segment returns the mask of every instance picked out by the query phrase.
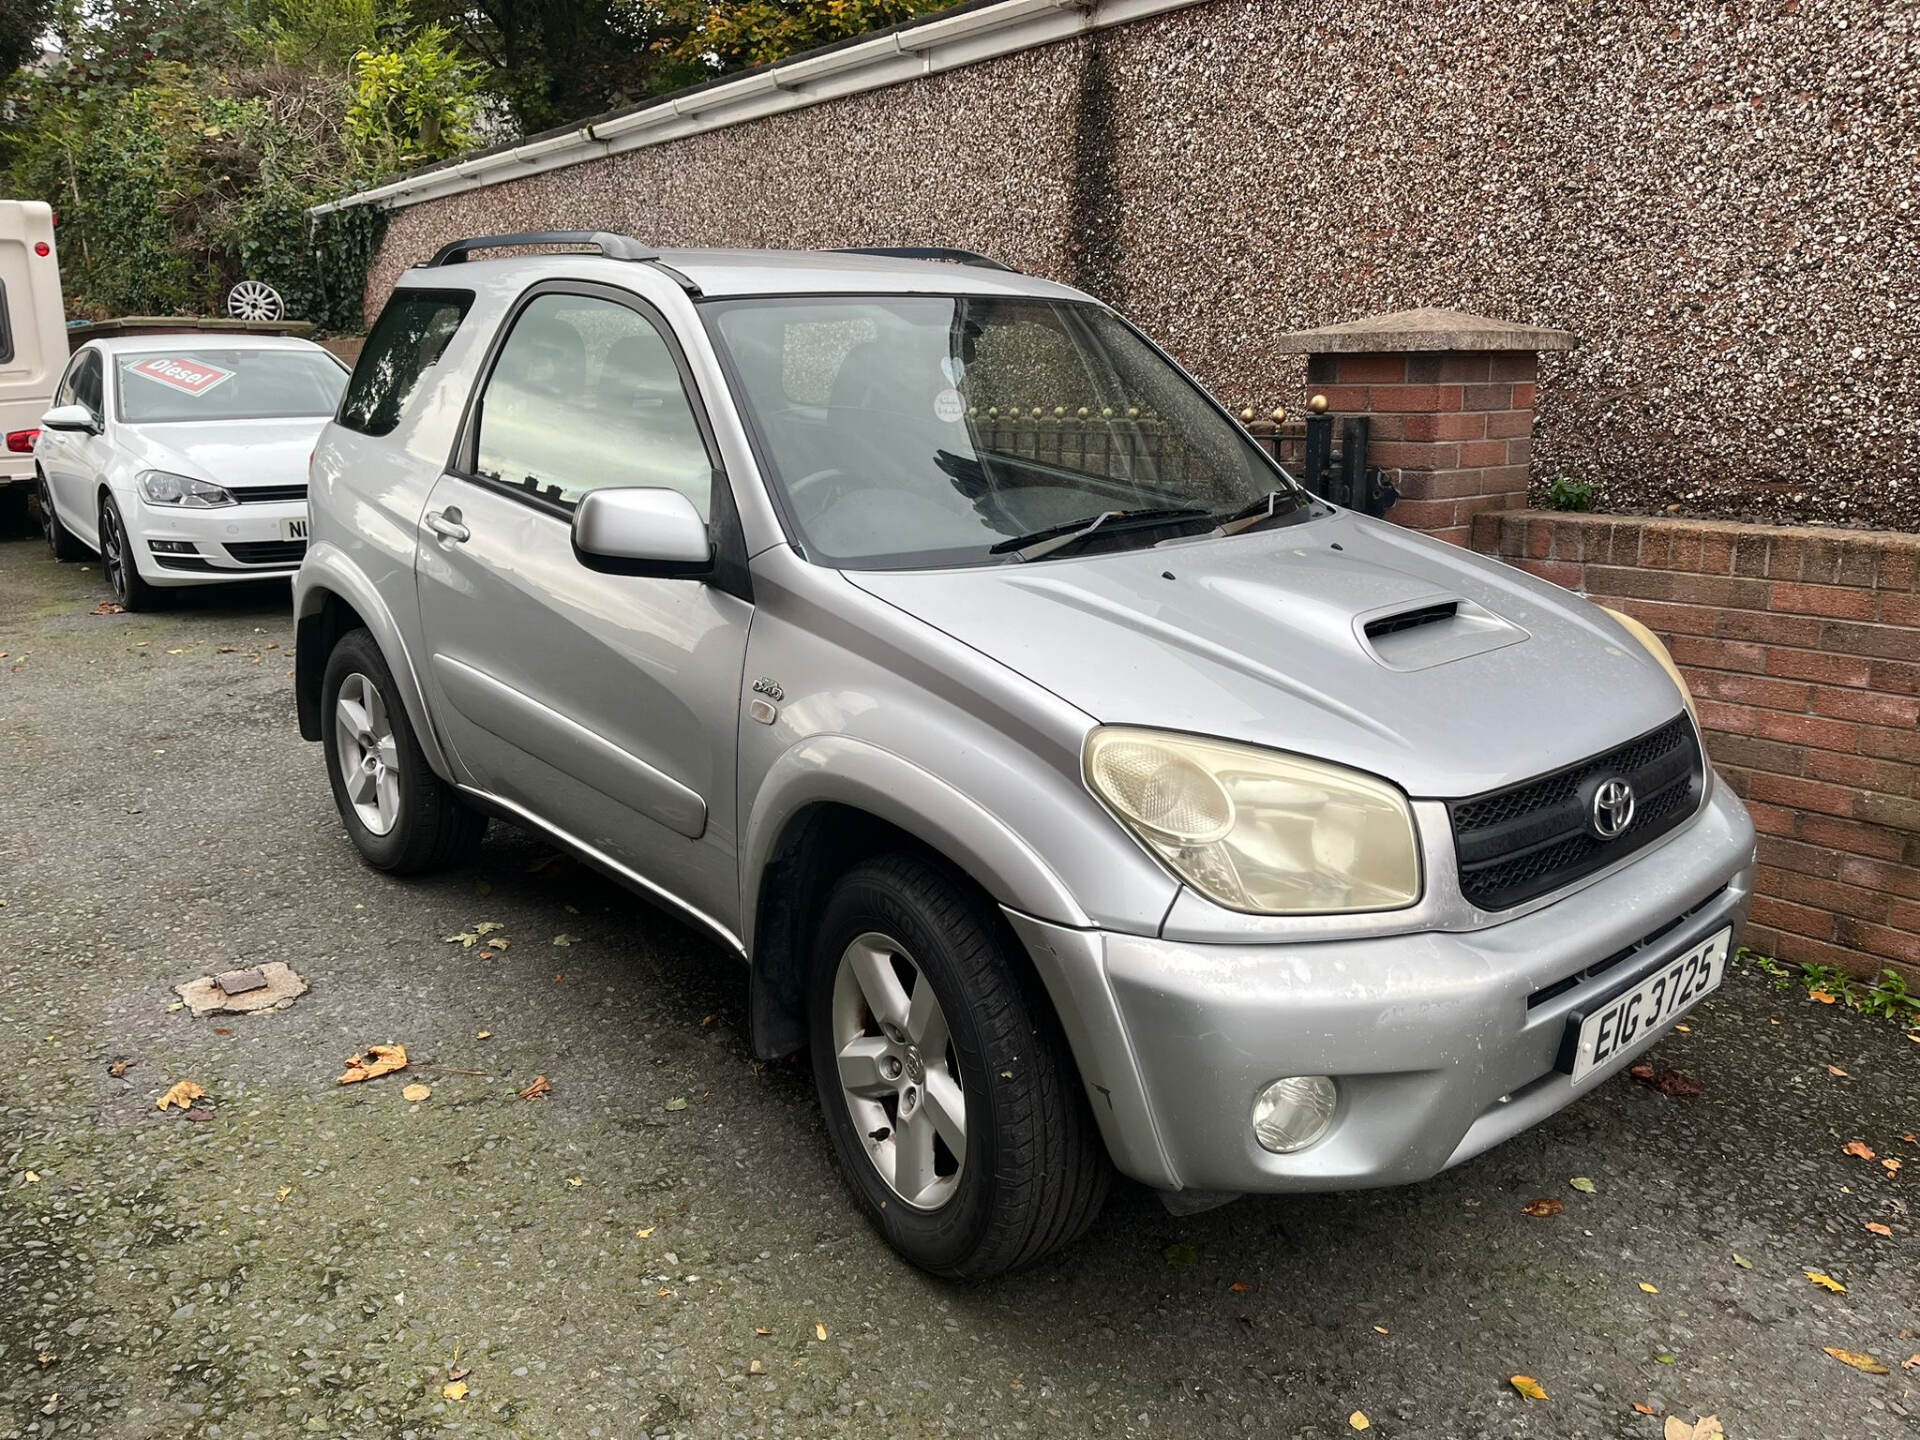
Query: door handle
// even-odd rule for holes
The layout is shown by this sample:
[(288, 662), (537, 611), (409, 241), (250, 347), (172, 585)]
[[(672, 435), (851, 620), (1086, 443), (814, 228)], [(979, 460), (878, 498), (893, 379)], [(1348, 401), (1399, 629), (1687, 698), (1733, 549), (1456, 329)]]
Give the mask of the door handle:
[(443, 512), (430, 512), (425, 516), (428, 527), (444, 540), (456, 542), (466, 542), (470, 537), (471, 533), (469, 528), (460, 522), (460, 512), (456, 509), (450, 508)]

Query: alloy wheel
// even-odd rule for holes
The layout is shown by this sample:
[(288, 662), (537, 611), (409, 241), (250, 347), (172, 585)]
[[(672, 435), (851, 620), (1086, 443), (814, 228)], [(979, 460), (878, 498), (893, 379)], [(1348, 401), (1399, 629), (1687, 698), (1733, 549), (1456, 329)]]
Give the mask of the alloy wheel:
[(125, 540), (117, 509), (110, 501), (102, 506), (100, 522), (100, 555), (105, 576), (117, 600), (124, 604), (127, 599)]
[(37, 479), (37, 498), (43, 535), (50, 550), (58, 557), (56, 542), (58, 521), (54, 512), (50, 488), (44, 476), (40, 475)]
[(939, 1209), (956, 1191), (966, 1162), (966, 1101), (947, 1021), (928, 976), (897, 941), (875, 931), (855, 937), (840, 958), (832, 999), (832, 1037), (843, 1094), (855, 1128), (876, 1171), (901, 1200), (917, 1209)]
[(398, 751), (386, 705), (374, 681), (356, 671), (344, 677), (336, 697), (335, 716), (336, 749), (346, 793), (362, 826), (375, 835), (389, 834), (399, 819), (400, 804)]

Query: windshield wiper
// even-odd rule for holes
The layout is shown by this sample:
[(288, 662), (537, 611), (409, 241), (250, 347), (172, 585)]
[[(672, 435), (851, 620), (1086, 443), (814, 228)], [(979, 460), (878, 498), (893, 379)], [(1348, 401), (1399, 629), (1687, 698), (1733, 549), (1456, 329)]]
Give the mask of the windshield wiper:
[[(1266, 523), (1279, 515), (1291, 513), (1298, 509), (1302, 498), (1297, 490), (1275, 489), (1236, 511), (1221, 517), (1216, 533), (1223, 536), (1236, 534)], [(1280, 509), (1282, 500), (1289, 502), (1285, 510)]]
[(1098, 531), (1121, 533), (1208, 514), (1202, 507), (1186, 506), (1128, 511), (1113, 510), (1013, 537), (990, 546), (989, 554), (1014, 553), (1022, 562), (1037, 559), (1083, 540)]

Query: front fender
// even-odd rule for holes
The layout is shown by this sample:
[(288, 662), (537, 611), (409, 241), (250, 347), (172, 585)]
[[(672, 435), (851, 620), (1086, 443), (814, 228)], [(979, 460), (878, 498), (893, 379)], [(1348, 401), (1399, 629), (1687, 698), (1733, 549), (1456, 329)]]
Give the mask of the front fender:
[[(864, 811), (911, 834), (961, 868), (1002, 905), (1068, 926), (1085, 927), (1092, 923), (1060, 876), (1017, 832), (966, 794), (909, 760), (880, 746), (841, 734), (815, 734), (790, 747), (771, 765), (756, 793), (743, 838), (743, 896), (758, 896), (769, 864), (791, 819), (810, 804), (833, 803)], [(746, 952), (753, 955), (757, 905), (746, 905)]]
[(321, 540), (310, 547), (295, 578), (296, 659), (296, 692), (302, 697), (301, 728), (307, 739), (319, 739), (317, 703), (309, 708), (305, 696), (319, 697), (319, 676), (327, 661), (327, 651), (308, 643), (331, 595), (352, 608), (375, 639), (391, 671), (412, 728), (431, 769), (448, 783), (458, 783), (431, 721), (412, 656), (393, 615), (376, 588), (337, 546)]

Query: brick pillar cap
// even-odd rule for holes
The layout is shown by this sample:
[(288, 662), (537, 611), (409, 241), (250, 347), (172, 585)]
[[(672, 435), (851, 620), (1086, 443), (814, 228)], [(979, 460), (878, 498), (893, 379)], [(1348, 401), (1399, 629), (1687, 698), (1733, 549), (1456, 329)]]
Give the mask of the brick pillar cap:
[(1274, 343), (1280, 352), (1309, 354), (1435, 351), (1564, 351), (1574, 349), (1577, 340), (1570, 332), (1515, 324), (1443, 308), (1425, 307), (1279, 335)]

